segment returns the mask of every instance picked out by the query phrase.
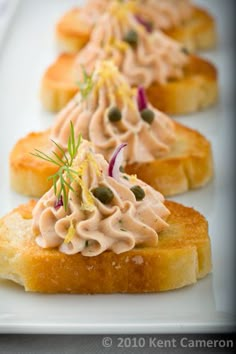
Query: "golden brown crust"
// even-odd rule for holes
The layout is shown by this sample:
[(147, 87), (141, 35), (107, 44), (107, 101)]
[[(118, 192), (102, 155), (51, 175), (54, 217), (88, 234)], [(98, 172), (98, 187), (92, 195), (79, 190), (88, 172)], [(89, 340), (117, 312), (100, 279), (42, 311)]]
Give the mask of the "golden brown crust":
[[(190, 189), (200, 187), (206, 184), (213, 177), (213, 158), (210, 144), (201, 134), (178, 123), (175, 123), (177, 139), (169, 154), (162, 158), (150, 163), (140, 164), (135, 164), (127, 167), (127, 172), (131, 174), (135, 174), (142, 179), (165, 195), (172, 195), (185, 192)], [(51, 164), (34, 156), (30, 155), (34, 148), (45, 151), (50, 151), (51, 147), (49, 140), (49, 131), (37, 133), (32, 133), (17, 142), (10, 155), (10, 175), (12, 188), (19, 193), (36, 197), (40, 197), (52, 186), (46, 178), (56, 172), (56, 168)]]
[[(193, 56), (189, 56), (189, 62), (185, 69), (184, 77), (180, 80), (170, 81), (166, 84), (162, 85), (155, 83), (147, 89), (148, 98), (155, 107), (165, 112), (172, 114), (184, 114), (197, 111), (210, 106), (216, 102), (218, 98), (217, 69), (211, 63), (201, 58)], [(78, 91), (78, 86), (75, 81), (74, 66), (76, 55), (72, 54), (63, 54), (57, 58), (55, 63), (50, 66), (45, 73), (42, 80), (41, 93), (42, 102), (45, 109), (56, 112), (63, 108)]]
[(60, 49), (66, 52), (76, 52), (80, 50), (89, 40), (90, 36), (90, 28), (83, 25), (85, 24), (81, 24), (79, 20), (80, 8), (74, 8), (63, 15), (63, 16), (59, 21), (56, 26), (56, 38)]
[(49, 111), (56, 112), (60, 111), (70, 100), (78, 91), (79, 87), (76, 83), (74, 71), (74, 66), (76, 55), (72, 54), (63, 54), (58, 57), (55, 63), (50, 66), (46, 71), (43, 77), (41, 86), (41, 90), (40, 94), (42, 103), (44, 108)]
[(206, 10), (199, 7), (195, 7), (192, 19), (188, 21), (177, 27), (164, 31), (167, 35), (180, 42), (188, 49), (193, 52), (200, 50), (204, 50), (211, 49), (215, 48), (217, 44), (217, 33), (215, 21), (214, 19)]
[(49, 154), (51, 148), (51, 144), (49, 138), (49, 131), (44, 131), (46, 132), (32, 133), (28, 134), (27, 137), (20, 139), (11, 151), (9, 163), (10, 165), (10, 182), (13, 189), (19, 193), (36, 197), (42, 196), (51, 186), (51, 182), (47, 180), (47, 177), (55, 173), (57, 170), (56, 166), (48, 162), (31, 155), (31, 153), (34, 153), (34, 149), (39, 149)]
[(137, 174), (138, 177), (146, 182), (166, 196), (169, 196), (185, 192), (189, 190), (203, 186), (213, 178), (213, 159), (211, 145), (207, 139), (198, 132), (182, 125), (176, 122), (175, 126), (177, 139), (171, 150), (164, 158), (158, 159), (151, 163), (135, 164), (126, 167), (126, 171), (130, 174)]
[(169, 114), (186, 114), (199, 111), (209, 107), (217, 102), (218, 98), (218, 88), (217, 69), (209, 62), (201, 58), (194, 56), (190, 56), (188, 64), (185, 69), (184, 76), (181, 80), (176, 80), (170, 81), (166, 84), (162, 85), (157, 83), (148, 88), (147, 91), (148, 98), (151, 103), (160, 110)]
[[(31, 220), (22, 218), (20, 214), (22, 206), (8, 215), (0, 221), (0, 277), (14, 280), (24, 286), (27, 291), (32, 291), (52, 293), (118, 293), (139, 293), (164, 291), (178, 288), (195, 283), (198, 279), (203, 277), (211, 271), (211, 247), (208, 232), (208, 225), (206, 219), (192, 208), (187, 208), (179, 204), (167, 201), (166, 204), (171, 212), (168, 222), (170, 227), (159, 234), (159, 241), (156, 248), (137, 248), (131, 251), (118, 255), (108, 251), (96, 257), (85, 257), (80, 254), (69, 256), (61, 253), (55, 249), (43, 249), (37, 246), (30, 230)], [(32, 209), (32, 205), (28, 206), (28, 214)]]
[[(205, 10), (199, 7), (195, 7), (192, 18), (181, 25), (170, 29), (165, 32), (167, 35), (180, 42), (187, 48), (192, 51), (211, 49), (215, 47), (217, 42), (217, 33), (214, 18)], [(91, 28), (83, 26), (79, 21), (80, 8), (74, 8), (66, 13), (59, 21), (56, 26), (56, 37), (59, 47), (65, 52), (77, 52), (89, 41)]]

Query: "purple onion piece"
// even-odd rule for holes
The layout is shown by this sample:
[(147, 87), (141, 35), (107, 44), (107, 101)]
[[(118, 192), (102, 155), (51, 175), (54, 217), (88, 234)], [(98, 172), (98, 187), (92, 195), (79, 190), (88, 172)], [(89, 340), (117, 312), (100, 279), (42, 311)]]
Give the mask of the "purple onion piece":
[(137, 97), (138, 107), (140, 112), (147, 108), (148, 104), (145, 91), (143, 87), (139, 85), (137, 93)]
[(144, 19), (139, 15), (135, 15), (135, 18), (139, 24), (141, 24), (147, 31), (147, 32), (151, 33), (153, 30), (153, 26), (152, 22), (148, 21)]
[(54, 205), (54, 208), (57, 210), (61, 207), (63, 206), (63, 199), (61, 195), (56, 201)]
[(120, 171), (120, 167), (123, 161), (123, 148), (127, 146), (127, 143), (123, 143), (117, 147), (114, 152), (109, 163), (108, 170), (108, 174), (109, 176), (114, 178), (117, 180), (119, 180)]

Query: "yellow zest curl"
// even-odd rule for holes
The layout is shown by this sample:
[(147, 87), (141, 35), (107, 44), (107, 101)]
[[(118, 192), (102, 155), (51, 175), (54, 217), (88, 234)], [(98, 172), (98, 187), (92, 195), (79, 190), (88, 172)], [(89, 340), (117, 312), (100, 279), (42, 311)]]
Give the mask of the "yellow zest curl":
[(79, 183), (83, 191), (84, 195), (86, 201), (82, 203), (81, 204), (81, 210), (89, 211), (90, 212), (94, 211), (95, 207), (93, 198), (91, 193), (88, 188), (87, 188), (82, 180), (80, 180)]
[(90, 192), (88, 188), (85, 184), (82, 178), (82, 177), (85, 173), (89, 163), (91, 163), (97, 175), (100, 176), (102, 172), (101, 172), (97, 163), (91, 153), (88, 153), (86, 158), (79, 167), (78, 170), (78, 176), (77, 181), (79, 185), (81, 188), (83, 195), (82, 199), (85, 201), (81, 203), (81, 210), (92, 212), (95, 208), (94, 199), (91, 192)]
[(118, 20), (123, 22), (128, 20), (128, 17), (129, 13), (133, 13), (136, 12), (137, 8), (135, 1), (122, 2), (122, 4), (120, 1), (116, 1), (111, 4), (108, 10), (112, 16), (115, 16)]
[(98, 164), (94, 157), (91, 153), (88, 153), (87, 158), (90, 163), (91, 163), (94, 168), (97, 175), (97, 176), (101, 176), (102, 172), (100, 169)]
[(135, 174), (131, 175), (130, 176), (130, 182), (135, 183), (137, 180), (137, 175)]
[(64, 240), (65, 245), (66, 244), (70, 243), (75, 235), (76, 231), (72, 221), (71, 220), (70, 226), (68, 230), (67, 234)]
[(112, 44), (111, 45), (119, 50), (123, 52), (125, 52), (129, 47), (128, 43), (125, 42), (120, 40), (114, 40)]

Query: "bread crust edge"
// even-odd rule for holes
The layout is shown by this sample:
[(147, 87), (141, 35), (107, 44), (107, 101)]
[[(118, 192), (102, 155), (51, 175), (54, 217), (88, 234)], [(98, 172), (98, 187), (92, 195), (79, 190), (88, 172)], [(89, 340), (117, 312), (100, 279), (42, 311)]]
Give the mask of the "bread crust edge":
[[(208, 183), (212, 178), (214, 173), (214, 165), (212, 152), (210, 142), (198, 132), (184, 126), (179, 123), (175, 122), (175, 127), (177, 139), (170, 151), (167, 155), (152, 162), (140, 164), (133, 164), (126, 167), (127, 174), (135, 174), (156, 189), (166, 196), (169, 196), (182, 193), (192, 189), (201, 187)], [(12, 189), (19, 193), (33, 197), (40, 197), (52, 186), (52, 182), (47, 179), (49, 176), (54, 174), (57, 170), (56, 166), (39, 159), (29, 154), (36, 148), (45, 151), (45, 146), (50, 143), (49, 138), (49, 131), (30, 134), (18, 141), (11, 152), (9, 161), (10, 177), (10, 182)]]
[[(206, 219), (192, 208), (188, 208), (174, 202), (166, 201), (166, 205), (172, 213), (168, 220), (170, 228), (159, 234), (159, 242), (156, 248), (151, 247), (139, 248), (118, 255), (110, 251), (105, 252), (95, 257), (85, 257), (80, 254), (71, 256), (65, 255), (54, 249), (41, 249), (35, 242), (30, 230), (31, 221), (29, 215), (34, 203), (27, 205), (21, 206), (0, 220), (0, 277), (13, 280), (24, 286), (26, 291), (49, 293), (79, 293), (83, 294), (140, 293), (158, 292), (172, 290), (196, 283), (197, 280), (205, 276), (210, 272), (212, 267), (210, 239), (208, 233), (208, 225)], [(18, 241), (16, 229), (21, 236)]]
[[(215, 21), (208, 11), (202, 8), (195, 6), (192, 18), (188, 21), (179, 26), (171, 28), (163, 32), (167, 35), (183, 44), (184, 47), (193, 52), (200, 50), (207, 50), (215, 48), (217, 44), (217, 33)], [(72, 28), (65, 27), (65, 20), (68, 21), (67, 18), (79, 13), (79, 9), (75, 8), (67, 12), (58, 22), (55, 29), (55, 37), (58, 48), (61, 52), (76, 53), (86, 45), (90, 38), (90, 30), (79, 30), (76, 24), (76, 29), (71, 27)]]

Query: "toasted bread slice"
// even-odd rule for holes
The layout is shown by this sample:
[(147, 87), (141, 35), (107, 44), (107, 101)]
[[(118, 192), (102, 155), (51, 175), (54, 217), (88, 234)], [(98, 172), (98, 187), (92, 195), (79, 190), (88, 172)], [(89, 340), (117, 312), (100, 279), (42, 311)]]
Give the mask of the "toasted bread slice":
[(191, 20), (186, 22), (181, 25), (177, 27), (166, 30), (165, 33), (172, 38), (180, 42), (189, 50), (193, 52), (200, 50), (206, 50), (215, 48), (217, 44), (217, 31), (215, 21), (214, 19), (206, 10), (199, 7), (195, 7)]
[(57, 24), (55, 33), (58, 46), (61, 51), (75, 53), (79, 51), (89, 40), (92, 29), (90, 25), (87, 26), (79, 21), (80, 12), (80, 8), (74, 8), (64, 14)]
[(46, 153), (50, 152), (52, 145), (49, 139), (49, 129), (48, 131), (37, 133), (30, 133), (24, 138), (19, 140), (13, 149), (10, 155), (10, 179), (12, 188), (19, 193), (35, 197), (41, 197), (52, 185), (51, 181), (48, 181), (47, 177), (54, 174), (57, 170), (56, 166), (44, 160), (39, 159), (32, 155), (35, 149), (39, 149)]
[[(173, 114), (185, 114), (197, 111), (210, 106), (216, 102), (218, 97), (217, 70), (211, 63), (201, 58), (194, 56), (189, 56), (189, 61), (184, 73), (184, 77), (179, 80), (174, 80), (162, 85), (155, 83), (147, 89), (147, 94), (152, 105), (166, 113)], [(41, 88), (41, 99), (45, 109), (56, 112), (62, 109), (78, 91), (78, 86), (75, 80), (75, 76), (74, 67), (76, 58), (76, 54), (62, 54), (47, 70), (43, 76)]]
[[(192, 18), (177, 27), (171, 28), (165, 31), (167, 35), (180, 42), (188, 49), (192, 51), (211, 49), (215, 47), (217, 42), (217, 34), (215, 22), (212, 16), (205, 10), (199, 7), (195, 7), (194, 9)], [(74, 8), (66, 13), (58, 22), (56, 28), (56, 38), (60, 49), (64, 52), (77, 53), (89, 40), (92, 29), (90, 25), (86, 26), (79, 21), (80, 8)]]
[(183, 287), (195, 283), (198, 279), (203, 277), (211, 271), (211, 247), (208, 232), (208, 225), (206, 219), (192, 208), (188, 208), (176, 203), (167, 201), (166, 205), (172, 214), (168, 217), (169, 228), (159, 234), (159, 240), (156, 247), (135, 248), (130, 251), (116, 255), (111, 250), (94, 257), (85, 257), (80, 254), (72, 255), (65, 255), (54, 249), (42, 249), (36, 243), (31, 230), (31, 213), (34, 203), (30, 202), (26, 205), (19, 207), (0, 220), (0, 277), (12, 280), (22, 285), (28, 291), (51, 293), (82, 293), (86, 294), (109, 293), (140, 293), (164, 291)]
[(176, 122), (176, 133), (177, 139), (170, 152), (162, 158), (161, 158), (149, 163), (137, 164), (130, 165), (126, 167), (126, 172), (129, 174), (137, 174), (138, 178), (144, 181), (166, 196), (171, 196), (185, 192), (189, 190), (201, 187), (207, 184), (212, 179), (214, 171), (211, 145), (207, 139), (198, 132), (182, 125)]
[[(213, 177), (213, 161), (211, 147), (210, 143), (201, 134), (178, 123), (175, 123), (177, 139), (169, 153), (165, 157), (146, 164), (136, 164), (125, 167), (128, 173), (135, 174), (162, 193), (167, 196), (185, 192), (190, 189), (199, 187), (204, 185)], [(49, 139), (49, 131), (46, 132), (32, 133), (17, 142), (10, 155), (10, 176), (12, 188), (19, 193), (35, 197), (40, 197), (52, 186), (46, 178), (56, 172), (57, 167), (30, 154), (35, 148), (45, 152), (50, 151), (51, 147)]]
[(180, 80), (169, 81), (166, 85), (154, 84), (147, 89), (147, 94), (150, 102), (160, 110), (170, 114), (187, 114), (199, 111), (209, 107), (218, 101), (218, 94), (217, 71), (215, 67), (207, 61), (195, 56), (191, 56), (189, 62), (184, 71), (184, 77)]

